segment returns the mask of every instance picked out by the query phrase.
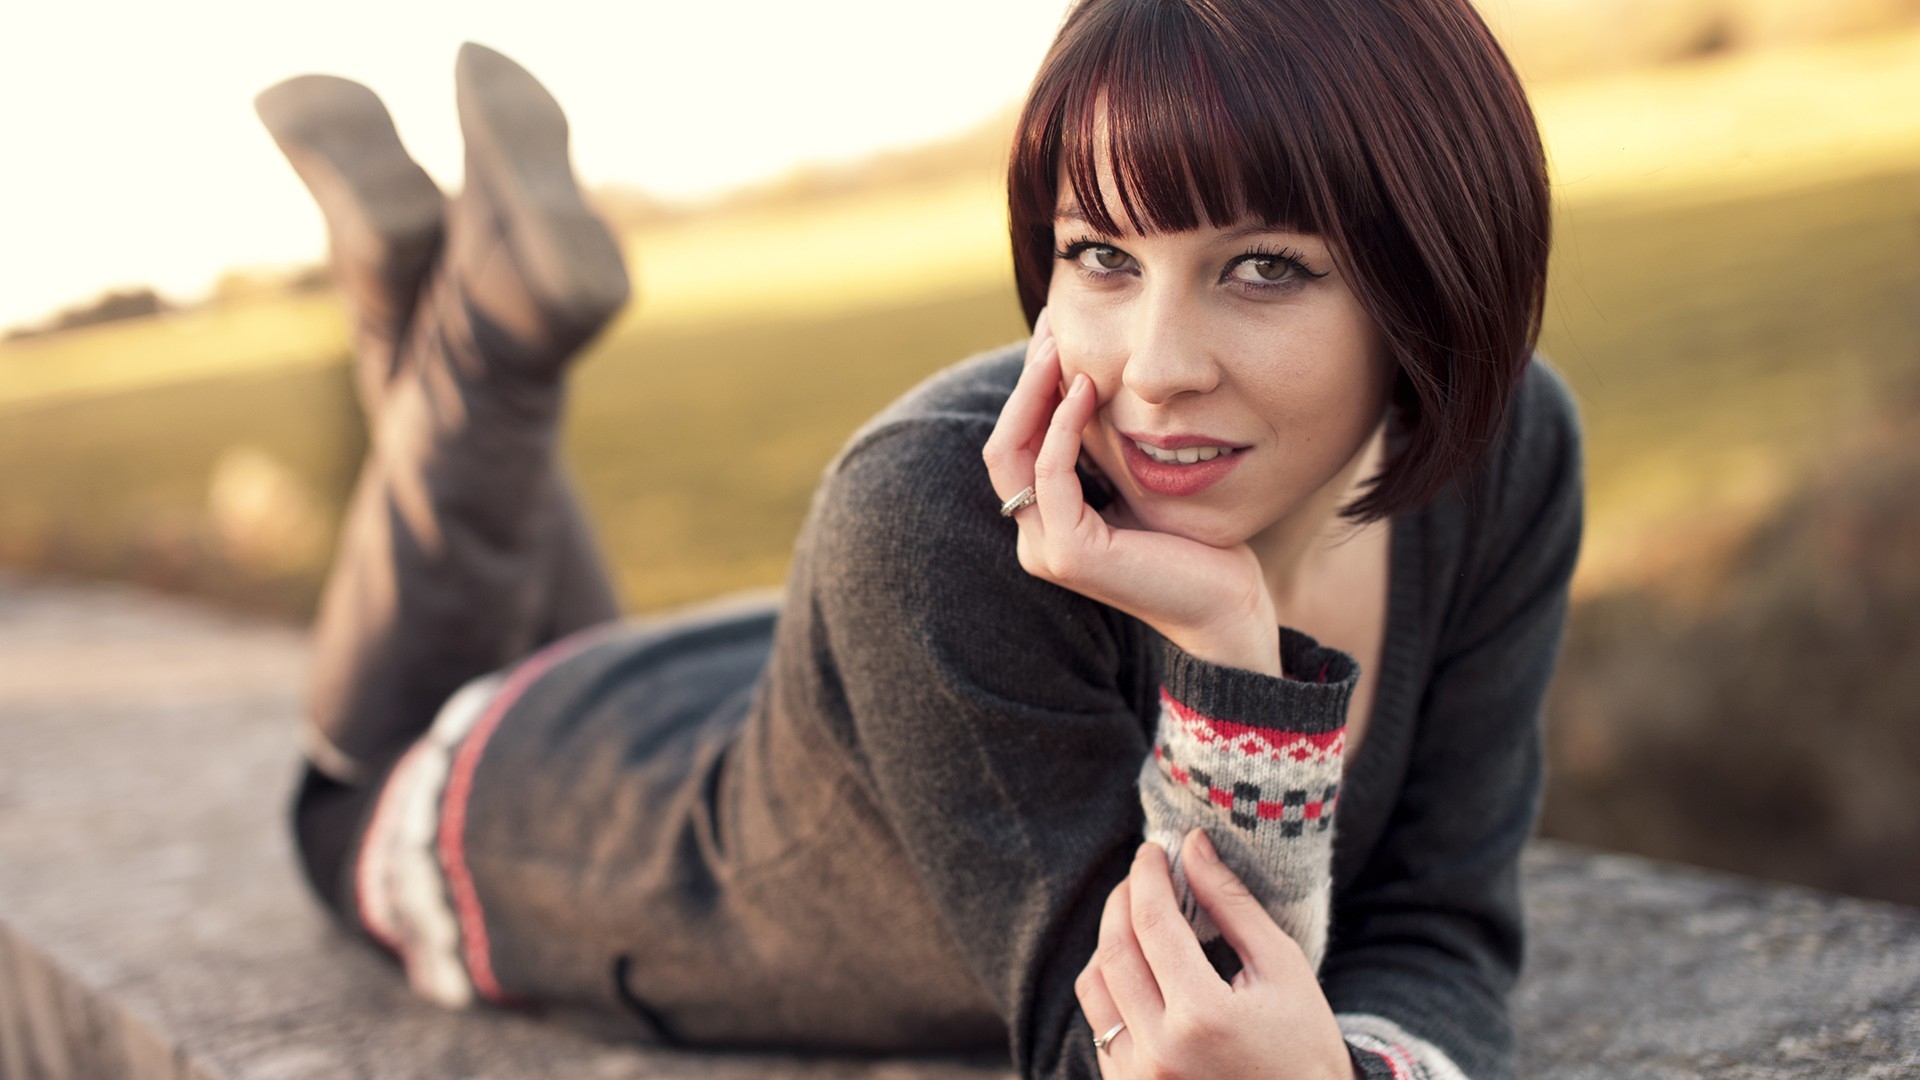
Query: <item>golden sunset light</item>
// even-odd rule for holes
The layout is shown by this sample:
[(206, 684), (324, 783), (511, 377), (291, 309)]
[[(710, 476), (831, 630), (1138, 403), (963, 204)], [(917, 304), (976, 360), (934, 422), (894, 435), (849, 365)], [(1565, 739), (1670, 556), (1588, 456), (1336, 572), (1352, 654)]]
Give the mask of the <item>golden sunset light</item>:
[(588, 186), (621, 183), (667, 198), (695, 197), (781, 173), (802, 162), (856, 157), (882, 147), (921, 142), (971, 126), (1020, 97), (1065, 7), (1063, 0), (990, 0), (943, 6), (838, 0), (798, 5), (768, 0), (724, 4), (431, 2), (390, 4), (367, 0), (297, 6), (204, 0), (158, 5), (122, 2), (20, 5), (9, 12), (0, 42), (0, 133), (8, 148), (0, 207), (0, 328), (22, 322), (110, 287), (147, 284), (174, 298), (193, 298), (228, 268), (315, 262), (325, 253), (321, 221), (251, 110), (255, 93), (296, 73), (325, 72), (365, 82), (384, 98), (408, 147), (444, 187), (458, 186), (461, 171), (451, 69), (458, 44), (473, 39), (508, 52), (545, 80), (572, 118), (575, 165)]

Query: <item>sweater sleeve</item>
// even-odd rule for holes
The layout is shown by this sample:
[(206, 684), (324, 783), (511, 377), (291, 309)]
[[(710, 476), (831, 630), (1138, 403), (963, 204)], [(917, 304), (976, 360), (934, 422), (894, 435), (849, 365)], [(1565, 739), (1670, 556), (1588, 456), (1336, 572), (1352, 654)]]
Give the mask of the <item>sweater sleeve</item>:
[[(1092, 1080), (1099, 1075), (1090, 1032), (1076, 999), (1073, 982), (1094, 951), (1104, 898), (1125, 877), (1143, 829), (1138, 783), (1154, 717), (1154, 688), (1127, 682), (1150, 677), (1152, 637), (1114, 610), (1025, 574), (1015, 555), (1016, 525), (1002, 518), (978, 453), (989, 428), (956, 421), (914, 421), (868, 434), (832, 469), (818, 496), (804, 556), (808, 601), (816, 606), (852, 730), (853, 749), (873, 794), (962, 953), (1006, 1020), (1013, 1064), (1022, 1077)], [(1263, 715), (1280, 709), (1281, 681), (1209, 665), (1186, 671), (1179, 686), (1194, 700), (1234, 700)]]
[(1539, 709), (1556, 658), (1581, 531), (1582, 493), (1577, 421), (1569, 394), (1557, 377), (1537, 362), (1531, 369), (1505, 439), (1475, 491), (1441, 631), (1420, 700), (1405, 778), (1382, 837), (1336, 900), (1332, 938), (1321, 980), (1358, 1060), (1400, 1063), (1381, 1075), (1499, 1080), (1513, 1075), (1513, 1037), (1506, 999), (1521, 965), (1523, 939), (1518, 860), (1537, 813), (1543, 767)]
[(1184, 837), (1193, 828), (1203, 828), (1221, 856), (1317, 969), (1324, 952), (1330, 902), (1333, 823), (1341, 777), (1348, 701), (1358, 677), (1358, 666), (1347, 654), (1321, 646), (1308, 636), (1283, 627), (1281, 641), (1283, 680), (1209, 664), (1166, 644), (1154, 746), (1139, 779), (1147, 838), (1169, 851), (1177, 899), (1203, 945), (1219, 937), (1219, 931), (1193, 898), (1179, 855)]

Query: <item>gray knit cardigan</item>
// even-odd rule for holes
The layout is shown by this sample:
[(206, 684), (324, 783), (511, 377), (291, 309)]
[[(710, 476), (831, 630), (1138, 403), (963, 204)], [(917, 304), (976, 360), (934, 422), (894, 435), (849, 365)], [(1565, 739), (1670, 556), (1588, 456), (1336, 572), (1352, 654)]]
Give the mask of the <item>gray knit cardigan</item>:
[[(1125, 876), (1144, 827), (1140, 785), (1166, 699), (1245, 725), (1287, 728), (1305, 684), (1210, 665), (1181, 653), (1135, 619), (1024, 573), (979, 454), (1022, 364), (1015, 346), (953, 367), (924, 383), (862, 429), (829, 468), (812, 503), (782, 604), (600, 631), (550, 651), (468, 757), (451, 830), (461, 932), (483, 997), (582, 1008), (619, 1018), (638, 1037), (675, 1045), (815, 1047), (833, 1051), (1006, 1053), (1024, 1077), (1096, 1078), (1098, 1064), (1072, 982), (1093, 951), (1103, 898)], [(1365, 1072), (1398, 1055), (1404, 1073), (1502, 1080), (1514, 1071), (1507, 997), (1523, 957), (1517, 861), (1535, 816), (1543, 772), (1538, 708), (1557, 652), (1582, 519), (1577, 417), (1564, 384), (1537, 360), (1529, 367), (1502, 436), (1475, 474), (1393, 521), (1388, 616), (1375, 704), (1363, 744), (1343, 766), (1324, 870), (1333, 896), (1320, 979)]]

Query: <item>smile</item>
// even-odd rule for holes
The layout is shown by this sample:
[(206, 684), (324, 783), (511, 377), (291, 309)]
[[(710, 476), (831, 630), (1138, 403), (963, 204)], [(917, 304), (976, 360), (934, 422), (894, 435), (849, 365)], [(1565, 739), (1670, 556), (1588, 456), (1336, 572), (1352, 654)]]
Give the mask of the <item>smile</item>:
[(1203, 436), (1175, 436), (1160, 438), (1157, 442), (1183, 444), (1173, 446), (1157, 445), (1142, 438), (1123, 435), (1123, 462), (1137, 489), (1143, 493), (1165, 497), (1186, 497), (1198, 495), (1226, 478), (1242, 461), (1251, 447), (1224, 445)]
[(1163, 464), (1179, 464), (1188, 465), (1208, 461), (1233, 453), (1235, 448), (1222, 446), (1204, 446), (1186, 447), (1175, 450), (1164, 450), (1144, 441), (1132, 440), (1141, 452), (1156, 462)]

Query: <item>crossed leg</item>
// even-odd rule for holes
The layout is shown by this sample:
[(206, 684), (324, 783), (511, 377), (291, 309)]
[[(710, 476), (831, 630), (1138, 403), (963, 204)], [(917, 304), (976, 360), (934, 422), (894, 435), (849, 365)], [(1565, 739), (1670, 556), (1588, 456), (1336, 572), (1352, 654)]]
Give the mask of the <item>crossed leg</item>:
[(469, 43), (460, 52), (455, 79), (466, 150), (466, 187), (449, 204), (401, 147), (386, 112), (369, 90), (344, 80), (309, 75), (269, 89), (256, 102), (262, 118), (316, 198), (327, 221), (333, 267), (353, 316), (359, 395), (369, 414), (370, 449), (356, 488), (315, 624), (306, 742), (310, 763), (294, 808), (296, 835), (310, 880), (323, 898), (350, 917), (348, 860), (381, 779), (459, 687), (573, 631), (616, 617), (618, 606), (576, 500), (555, 459), (566, 364), (625, 302), (629, 284), (614, 240), (581, 200), (568, 162), (566, 123), (556, 103), (525, 71), (497, 53)]

